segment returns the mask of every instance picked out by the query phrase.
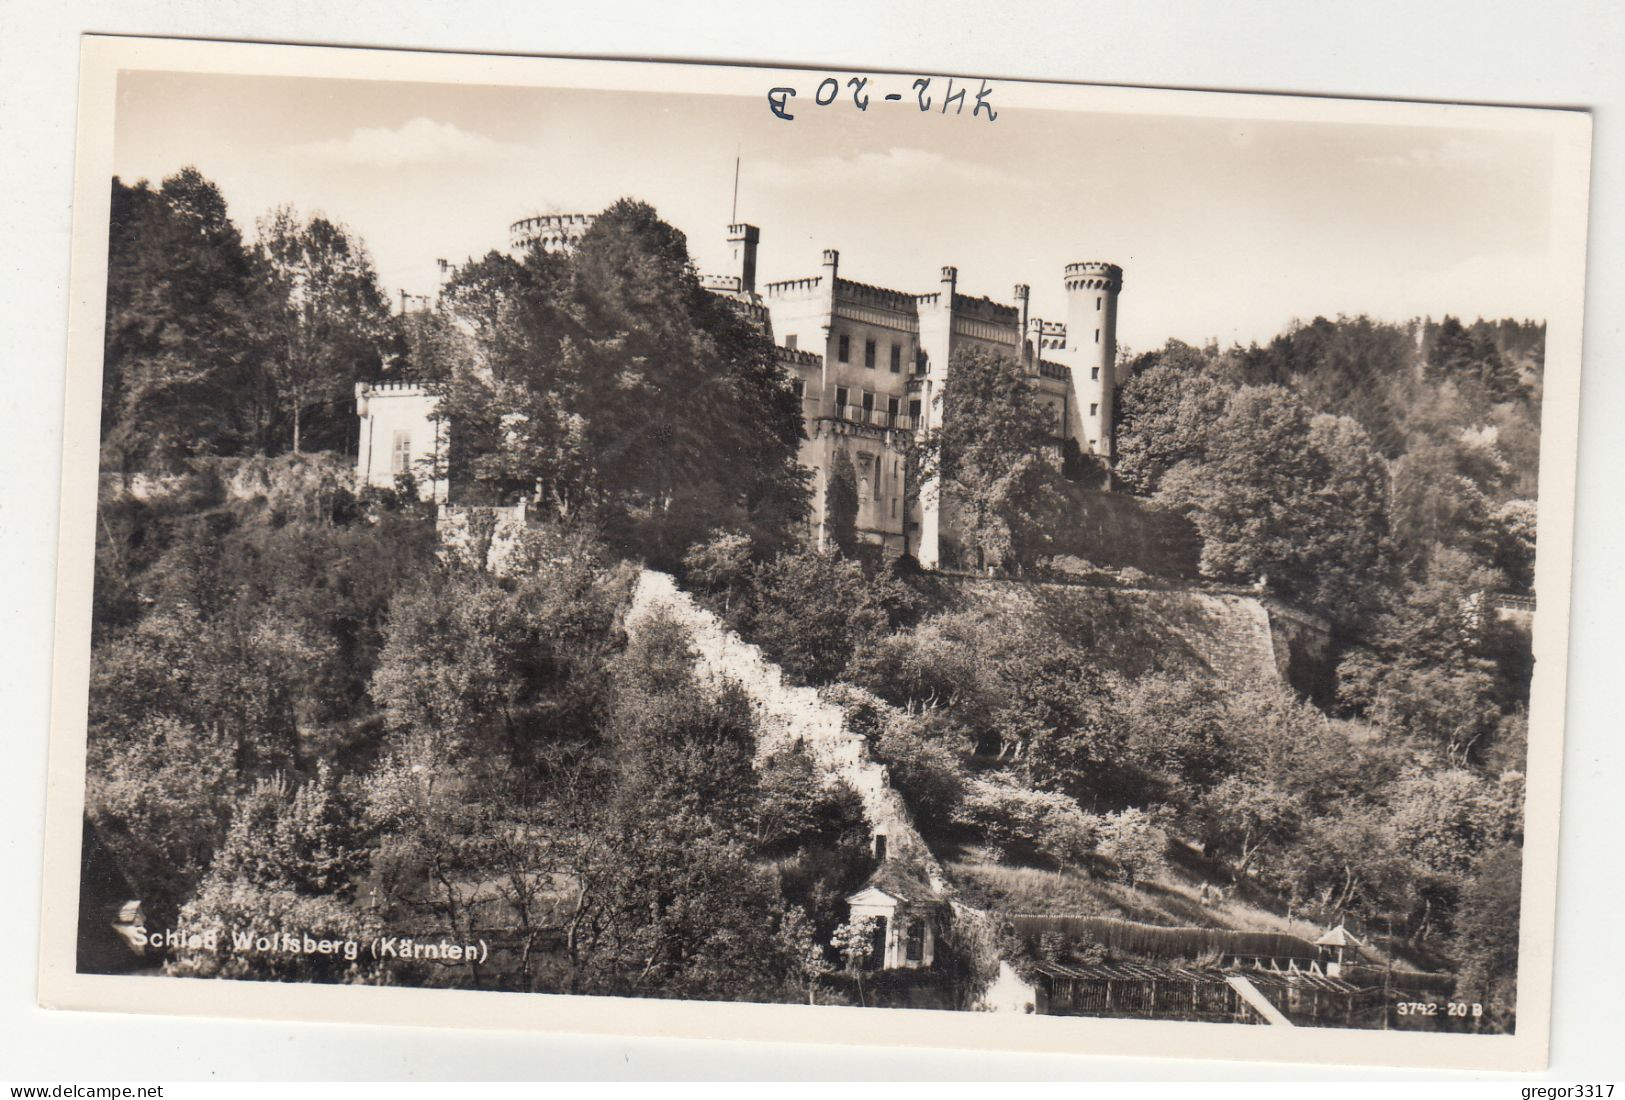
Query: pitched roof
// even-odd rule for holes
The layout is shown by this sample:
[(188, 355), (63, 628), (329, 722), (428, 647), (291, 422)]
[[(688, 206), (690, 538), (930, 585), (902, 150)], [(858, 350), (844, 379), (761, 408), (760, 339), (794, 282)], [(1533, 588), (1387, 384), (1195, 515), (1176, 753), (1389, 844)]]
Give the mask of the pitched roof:
[(1318, 946), (1357, 947), (1364, 947), (1363, 943), (1355, 937), (1341, 923), (1326, 932), (1314, 942)]
[(872, 888), (903, 902), (918, 904), (938, 904), (942, 900), (940, 896), (921, 875), (905, 867), (899, 860), (885, 860), (865, 882), (863, 886), (846, 899), (850, 903)]

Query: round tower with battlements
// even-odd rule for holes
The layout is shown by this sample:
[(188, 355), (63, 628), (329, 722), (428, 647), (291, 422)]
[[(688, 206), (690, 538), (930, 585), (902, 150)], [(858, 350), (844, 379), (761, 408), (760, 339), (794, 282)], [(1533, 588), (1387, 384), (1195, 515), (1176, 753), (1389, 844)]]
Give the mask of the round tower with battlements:
[(524, 218), (510, 225), (510, 245), (513, 252), (522, 253), (537, 245), (546, 253), (559, 253), (572, 251), (596, 219), (589, 214), (546, 214)]

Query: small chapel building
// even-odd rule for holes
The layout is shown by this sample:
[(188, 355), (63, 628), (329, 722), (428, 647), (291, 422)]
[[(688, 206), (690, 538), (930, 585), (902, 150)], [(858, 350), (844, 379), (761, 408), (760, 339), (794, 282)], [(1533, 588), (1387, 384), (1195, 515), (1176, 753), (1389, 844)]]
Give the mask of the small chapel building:
[(945, 910), (943, 899), (929, 884), (912, 876), (899, 863), (883, 861), (862, 888), (846, 898), (853, 922), (870, 917), (875, 923), (871, 952), (866, 962), (870, 969), (918, 969), (930, 967), (934, 961), (938, 932)]

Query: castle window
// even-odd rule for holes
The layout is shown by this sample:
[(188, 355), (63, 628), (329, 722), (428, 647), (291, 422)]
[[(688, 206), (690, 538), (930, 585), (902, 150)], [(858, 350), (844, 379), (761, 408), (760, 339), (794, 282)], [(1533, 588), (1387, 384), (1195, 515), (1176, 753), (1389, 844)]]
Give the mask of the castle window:
[(1095, 342), (1097, 345), (1100, 341), (1101, 330), (1097, 328), (1094, 335)]
[(1089, 407), (1089, 415), (1094, 416), (1098, 415), (1098, 403), (1091, 403)]
[(837, 386), (835, 393), (835, 414), (837, 418), (845, 418), (847, 415), (847, 408), (849, 397), (849, 392), (847, 388)]
[(875, 407), (875, 394), (871, 391), (864, 390), (862, 396), (862, 408), (865, 415), (863, 419), (867, 422), (872, 422), (872, 413)]
[(1097, 295), (1097, 311), (1103, 308), (1103, 297)]
[(864, 359), (864, 366), (870, 369), (874, 369), (876, 365), (876, 341), (872, 339), (865, 340)]
[(403, 430), (394, 431), (391, 455), (392, 473), (398, 475), (410, 472), (411, 455), (410, 432)]
[(793, 391), (798, 400), (805, 400), (806, 383), (803, 379), (797, 378), (792, 381)]
[(843, 363), (850, 362), (850, 336), (843, 334), (838, 337), (838, 361)]
[(901, 373), (901, 357), (902, 349), (900, 345), (893, 343), (890, 348), (890, 373)]
[(888, 426), (895, 426), (897, 421), (900, 409), (900, 399), (896, 397), (887, 397), (887, 422)]
[(1091, 380), (1098, 380), (1100, 367), (1096, 366), (1091, 368)]
[(798, 345), (798, 339), (796, 334), (787, 334), (784, 340), (784, 347), (789, 350), (796, 350)]
[(921, 413), (922, 405), (920, 399), (911, 399), (909, 405), (909, 414), (911, 419), (917, 427)]

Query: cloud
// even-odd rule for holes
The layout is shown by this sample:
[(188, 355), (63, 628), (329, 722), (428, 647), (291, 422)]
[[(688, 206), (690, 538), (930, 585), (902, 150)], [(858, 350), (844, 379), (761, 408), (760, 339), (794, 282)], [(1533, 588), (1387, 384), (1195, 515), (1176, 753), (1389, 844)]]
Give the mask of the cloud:
[(1026, 186), (1027, 180), (1003, 170), (970, 162), (953, 160), (941, 153), (913, 148), (893, 147), (883, 152), (867, 152), (846, 156), (823, 155), (796, 162), (759, 162), (747, 165), (746, 174), (750, 182), (777, 190), (809, 186), (849, 188), (866, 192), (905, 192), (919, 189), (934, 182), (1005, 189)]
[(347, 139), (334, 139), (294, 146), (294, 154), (342, 165), (388, 169), (430, 164), (511, 161), (529, 153), (524, 147), (501, 142), (484, 135), (462, 130), (453, 124), (438, 122), (425, 117), (416, 117), (397, 128), (356, 128)]
[(1493, 157), (1484, 145), (1458, 137), (1451, 137), (1430, 145), (1416, 146), (1398, 153), (1358, 157), (1358, 163), (1371, 165), (1397, 167), (1452, 167), (1488, 163)]

